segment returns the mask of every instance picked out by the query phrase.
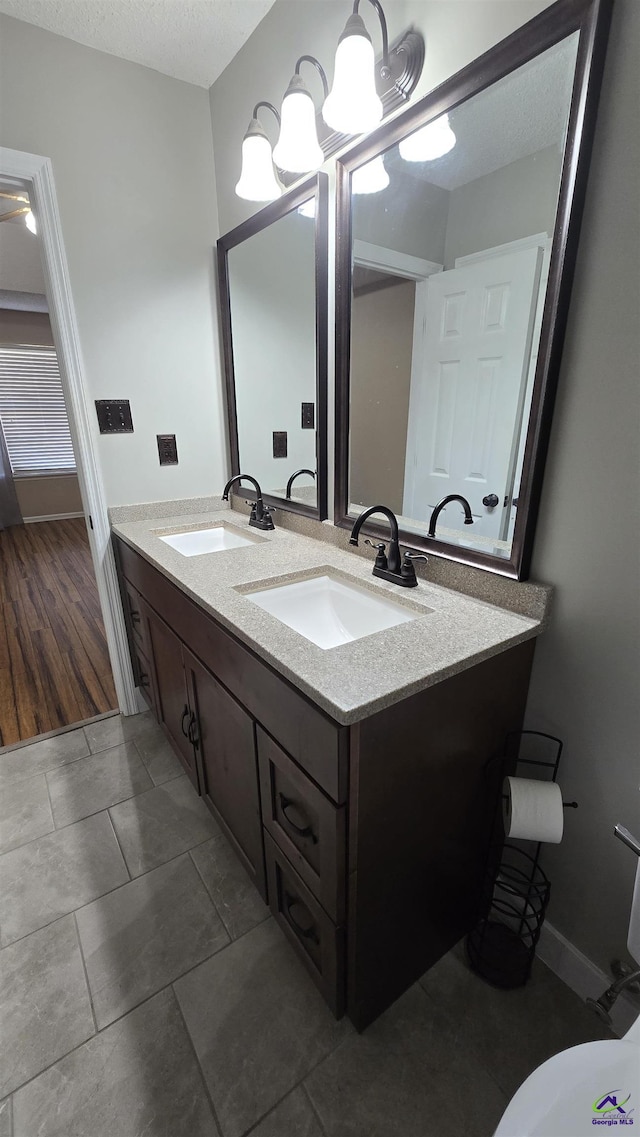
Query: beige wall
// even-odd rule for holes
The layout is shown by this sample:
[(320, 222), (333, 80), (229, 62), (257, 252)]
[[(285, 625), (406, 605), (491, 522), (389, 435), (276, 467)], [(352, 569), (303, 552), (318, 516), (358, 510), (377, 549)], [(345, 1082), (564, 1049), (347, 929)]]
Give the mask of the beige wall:
[[(108, 505), (213, 494), (225, 484), (226, 464), (213, 282), (213, 249), (217, 236), (215, 184), (208, 91), (167, 77), (158, 72), (94, 50), (21, 21), (0, 15), (0, 145), (51, 158), (80, 338), (90, 408), (95, 398), (129, 398), (135, 433), (100, 437), (92, 408), (91, 413)], [(180, 463), (174, 466), (159, 467), (156, 433), (176, 433)]]
[(489, 174), (469, 182), (450, 192), (444, 256), (445, 269), (453, 268), (457, 258), (542, 232), (553, 234), (561, 172), (562, 156), (556, 147), (550, 147), (515, 161)]
[(351, 501), (360, 505), (386, 504), (398, 513), (402, 512), (404, 485), (406, 439), (410, 389), (415, 290), (414, 282), (400, 282), (390, 287), (362, 294), (355, 299), (352, 314), (351, 457)]
[(49, 317), (47, 313), (20, 311), (0, 308), (0, 343), (7, 344), (14, 344), (48, 346), (54, 346), (53, 336)]
[(19, 504), (24, 519), (41, 518), (49, 516), (66, 516), (83, 512), (77, 475), (57, 475), (59, 476), (22, 477), (14, 479)]

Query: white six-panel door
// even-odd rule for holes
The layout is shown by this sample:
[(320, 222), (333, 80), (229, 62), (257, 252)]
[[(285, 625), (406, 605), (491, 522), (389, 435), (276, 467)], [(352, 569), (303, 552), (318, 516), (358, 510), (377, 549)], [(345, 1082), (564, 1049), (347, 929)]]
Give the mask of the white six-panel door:
[[(542, 254), (540, 248), (528, 248), (431, 276), (427, 283), (422, 366), (412, 377), (403, 515), (426, 520), (436, 503), (448, 493), (461, 493), (470, 501), (475, 523), (464, 535), (505, 536), (509, 510), (504, 501), (512, 480), (518, 445), (520, 422), (537, 299)], [(441, 525), (447, 528), (461, 528), (463, 516), (461, 506), (454, 502), (441, 513)], [(499, 501), (496, 507), (485, 506), (482, 499), (495, 493)]]

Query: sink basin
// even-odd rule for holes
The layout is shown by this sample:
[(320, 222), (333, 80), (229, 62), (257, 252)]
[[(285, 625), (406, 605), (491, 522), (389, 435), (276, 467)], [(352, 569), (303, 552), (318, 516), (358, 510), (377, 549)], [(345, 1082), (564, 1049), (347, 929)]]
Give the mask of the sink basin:
[(321, 648), (329, 649), (415, 619), (421, 614), (395, 602), (337, 577), (324, 574), (313, 578), (245, 593), (251, 601)]
[(261, 542), (261, 538), (250, 536), (232, 526), (221, 524), (213, 527), (198, 529), (192, 531), (161, 535), (160, 539), (186, 557), (190, 557), (218, 551), (223, 551), (251, 545)]

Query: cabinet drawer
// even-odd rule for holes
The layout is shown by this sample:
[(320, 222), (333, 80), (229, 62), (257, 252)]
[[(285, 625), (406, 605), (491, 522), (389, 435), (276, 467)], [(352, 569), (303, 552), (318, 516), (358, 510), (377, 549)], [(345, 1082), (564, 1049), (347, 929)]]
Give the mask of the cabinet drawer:
[(272, 913), (308, 970), (336, 1017), (340, 1018), (344, 1012), (344, 930), (334, 924), (269, 835), (265, 832), (265, 847), (269, 902)]
[(345, 873), (345, 837), (346, 807), (337, 807), (310, 780), (289, 757), (259, 726), (257, 732), (263, 822), (270, 835), (283, 851), (304, 882), (334, 921), (338, 923), (344, 921)]
[(150, 708), (154, 708), (155, 704), (153, 685), (153, 674), (150, 662), (144, 652), (143, 652), (136, 643), (132, 645), (132, 657), (134, 668), (134, 679), (137, 687)]

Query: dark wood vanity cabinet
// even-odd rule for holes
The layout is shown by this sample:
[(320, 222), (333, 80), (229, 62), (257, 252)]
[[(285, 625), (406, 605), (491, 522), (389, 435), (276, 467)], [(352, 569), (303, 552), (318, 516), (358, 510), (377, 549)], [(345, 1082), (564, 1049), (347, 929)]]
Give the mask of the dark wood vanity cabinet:
[(357, 1028), (362, 1030), (463, 936), (475, 920), (495, 799), (485, 777), (486, 760), (501, 753), (506, 733), (522, 726), (534, 641), (512, 647), (347, 728), (331, 719), (120, 539), (114, 538), (125, 616), (136, 679), (195, 786), (219, 822), (272, 913), (336, 1015), (346, 1010)]

